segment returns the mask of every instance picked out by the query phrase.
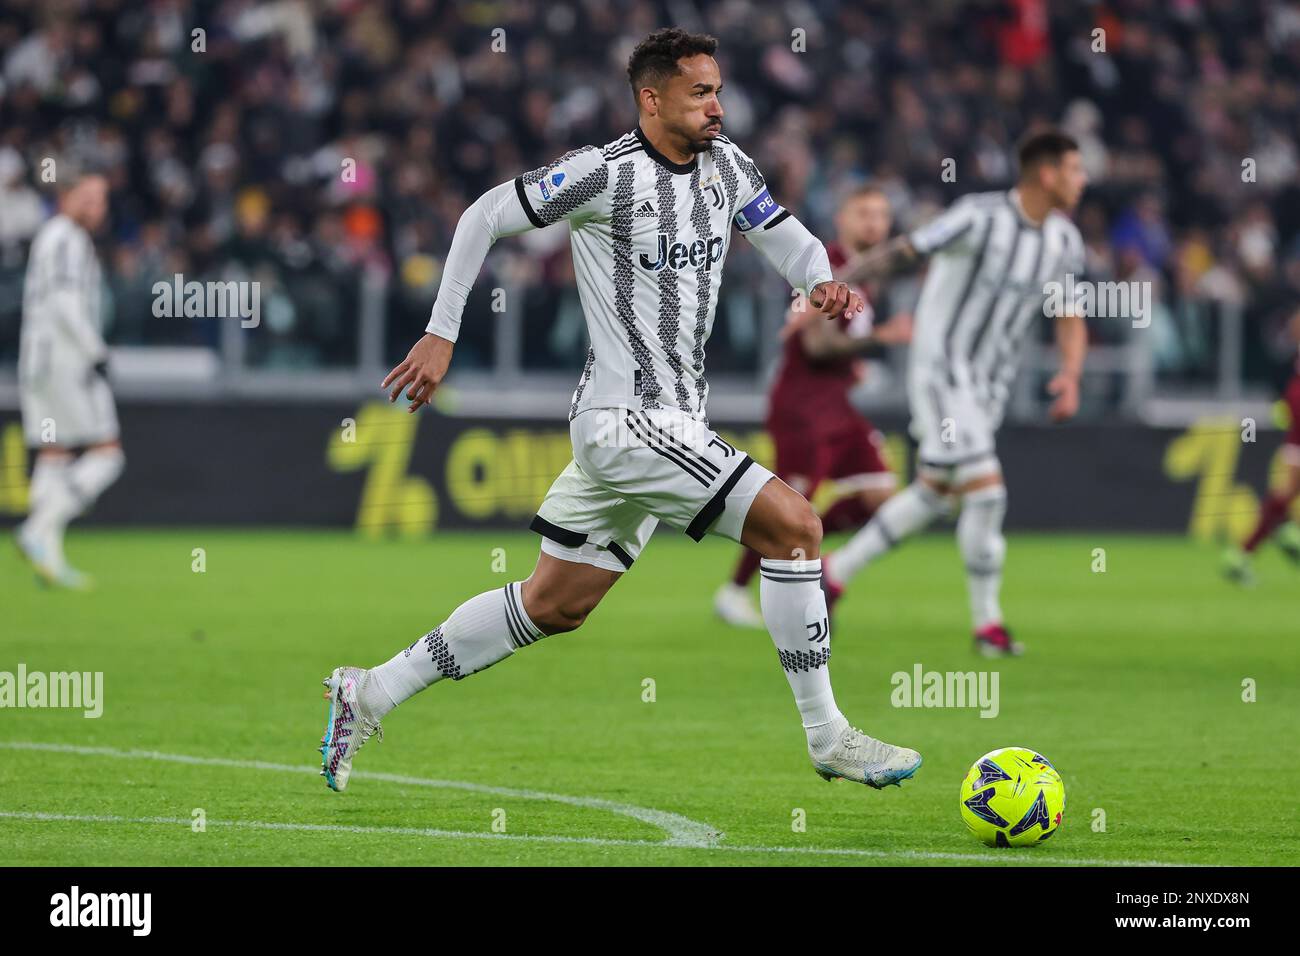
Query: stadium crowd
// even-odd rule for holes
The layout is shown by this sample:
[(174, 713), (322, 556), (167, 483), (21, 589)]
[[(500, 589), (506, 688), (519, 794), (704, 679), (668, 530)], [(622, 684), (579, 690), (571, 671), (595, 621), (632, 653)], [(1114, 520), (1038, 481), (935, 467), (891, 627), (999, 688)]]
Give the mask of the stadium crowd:
[[(1158, 366), (1174, 376), (1210, 362), (1216, 341), (1197, 303), (1240, 305), (1248, 322), (1247, 368), (1258, 379), (1281, 357), (1281, 328), (1300, 295), (1300, 3), (1277, 0), (988, 0), (659, 3), (598, 0), (546, 4), (423, 0), (4, 0), (0, 7), (0, 273), (0, 355), (16, 353), (17, 293), (25, 247), (52, 203), (41, 177), (43, 158), (78, 154), (100, 164), (112, 181), (112, 215), (102, 252), (111, 288), (107, 338), (118, 343), (212, 340), (211, 326), (159, 321), (150, 314), (151, 285), (176, 273), (198, 278), (237, 269), (282, 289), (282, 309), (270, 308), (263, 361), (273, 365), (346, 364), (355, 359), (356, 285), (366, 270), (390, 276), (390, 350), (402, 350), (424, 323), (457, 216), (480, 191), (584, 143), (605, 144), (633, 126), (635, 113), (625, 76), (626, 55), (642, 35), (668, 22), (719, 36), (727, 133), (753, 155), (781, 200), (827, 237), (836, 197), (845, 185), (870, 178), (886, 185), (901, 229), (918, 223), (960, 194), (1010, 184), (1014, 142), (1031, 125), (1057, 122), (1078, 139), (1093, 183), (1077, 216), (1089, 248), (1089, 278), (1144, 279), (1156, 284), (1168, 314), (1150, 330)], [(566, 282), (565, 236), (542, 234), (495, 254), (490, 266), (534, 287)], [(741, 242), (732, 269), (759, 271)], [(1129, 334), (1117, 323), (1093, 328), (1098, 338)], [(556, 364), (577, 363), (584, 349), (574, 342)]]

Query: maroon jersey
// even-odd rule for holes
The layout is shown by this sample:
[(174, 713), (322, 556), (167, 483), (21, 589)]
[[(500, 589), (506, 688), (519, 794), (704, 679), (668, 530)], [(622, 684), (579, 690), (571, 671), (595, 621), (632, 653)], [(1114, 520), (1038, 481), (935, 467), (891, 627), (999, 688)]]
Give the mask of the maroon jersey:
[[(804, 353), (800, 334), (789, 336), (784, 345), (780, 369), (770, 396), (768, 419), (769, 428), (797, 428), (824, 435), (853, 427), (859, 417), (848, 400), (848, 393), (857, 380), (854, 355), (824, 360), (814, 360)], [(832, 319), (816, 318), (812, 321), (837, 321), (842, 329), (853, 335), (866, 336), (870, 331), (874, 311), (862, 290), (854, 288), (863, 296), (865, 310), (848, 319), (842, 316)], [(825, 244), (831, 267), (838, 270), (847, 262), (847, 256), (838, 243)]]

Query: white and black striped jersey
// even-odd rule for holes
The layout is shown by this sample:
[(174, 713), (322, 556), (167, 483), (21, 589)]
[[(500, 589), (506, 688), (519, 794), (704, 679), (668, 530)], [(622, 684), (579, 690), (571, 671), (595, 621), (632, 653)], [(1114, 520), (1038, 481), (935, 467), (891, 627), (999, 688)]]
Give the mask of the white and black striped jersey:
[(1064, 214), (1053, 210), (1039, 226), (1023, 215), (1014, 190), (965, 195), (939, 216), (910, 234), (910, 243), (918, 253), (932, 257), (915, 313), (910, 372), (941, 388), (961, 388), (992, 410), (1001, 410), (1014, 379), (1023, 343), (1043, 312), (1049, 282), (1062, 281), (1067, 273), (1081, 278), (1084, 267), (1084, 245), (1078, 229)]
[(484, 194), (459, 225), (427, 331), (455, 340), (464, 298), (492, 239), (567, 220), (578, 290), (592, 343), (571, 406), (570, 417), (589, 407), (679, 408), (693, 417), (704, 420), (708, 389), (705, 373), (705, 345), (710, 334), (733, 223), (795, 287), (807, 289), (832, 277), (824, 247), (770, 196), (762, 175), (747, 155), (722, 135), (689, 163), (674, 163), (655, 148), (638, 128), (602, 148), (584, 147)]
[(100, 326), (102, 272), (92, 239), (84, 229), (69, 218), (60, 214), (51, 218), (39, 229), (31, 245), (23, 292), (23, 313), (20, 340), (19, 375), (54, 369), (76, 374), (107, 357)]

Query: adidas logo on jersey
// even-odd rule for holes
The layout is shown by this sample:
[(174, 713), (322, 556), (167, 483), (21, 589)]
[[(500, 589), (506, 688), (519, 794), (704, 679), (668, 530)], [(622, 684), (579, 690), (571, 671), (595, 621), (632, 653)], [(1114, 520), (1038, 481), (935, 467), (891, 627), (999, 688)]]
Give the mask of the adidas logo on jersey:
[(636, 209), (633, 215), (634, 218), (654, 218), (657, 214), (651, 201), (647, 199), (643, 204)]

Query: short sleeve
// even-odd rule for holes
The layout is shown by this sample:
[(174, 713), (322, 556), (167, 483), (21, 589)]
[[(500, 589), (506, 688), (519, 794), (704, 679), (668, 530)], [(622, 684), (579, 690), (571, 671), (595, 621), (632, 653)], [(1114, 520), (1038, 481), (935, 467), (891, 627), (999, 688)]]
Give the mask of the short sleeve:
[(517, 177), (514, 182), (517, 196), (530, 222), (539, 229), (566, 219), (571, 221), (599, 218), (607, 214), (608, 166), (600, 149), (589, 146), (568, 153), (551, 163)]
[(946, 210), (925, 224), (909, 233), (908, 239), (914, 250), (921, 255), (928, 255), (952, 245), (970, 235), (976, 218), (974, 204), (966, 196), (954, 203)]

